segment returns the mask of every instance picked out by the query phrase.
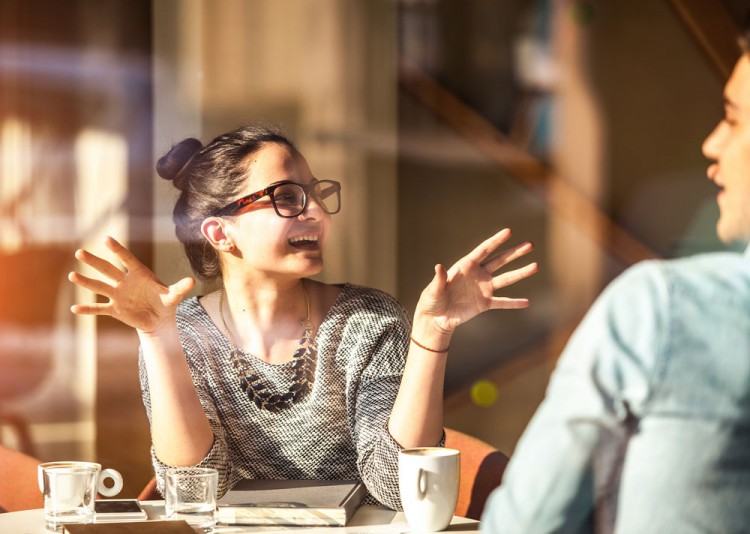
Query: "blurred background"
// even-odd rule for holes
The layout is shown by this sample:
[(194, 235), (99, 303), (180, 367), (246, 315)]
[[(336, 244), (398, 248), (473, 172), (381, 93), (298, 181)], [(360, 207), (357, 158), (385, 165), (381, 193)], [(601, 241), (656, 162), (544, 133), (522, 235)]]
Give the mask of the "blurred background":
[(152, 475), (147, 424), (137, 377), (137, 335), (112, 319), (72, 316), (69, 306), (95, 299), (66, 281), (77, 247), (107, 256), (101, 238), (113, 234), (168, 283), (190, 274), (170, 218), (177, 191), (153, 172), (155, 160), (183, 137), (195, 136), (206, 142), (221, 133), (258, 120), (279, 126), (295, 140), (317, 176), (343, 181), (344, 208), (336, 217), (322, 280), (370, 285), (394, 294), (411, 313), (437, 262), (449, 265), (501, 226), (513, 228), (512, 244), (533, 240), (541, 272), (506, 293), (532, 298), (529, 310), (488, 312), (458, 330), (451, 352), (446, 387), (446, 425), (480, 437), (509, 454), (543, 395), (551, 370), (570, 333), (605, 285), (632, 263), (650, 258), (667, 258), (720, 249), (713, 230), (719, 213), (699, 145), (721, 117), (723, 84), (740, 52), (734, 39), (750, 0), (157, 0), (0, 0), (0, 443), (45, 459), (95, 460), (121, 471), (127, 480), (123, 495), (134, 497)]

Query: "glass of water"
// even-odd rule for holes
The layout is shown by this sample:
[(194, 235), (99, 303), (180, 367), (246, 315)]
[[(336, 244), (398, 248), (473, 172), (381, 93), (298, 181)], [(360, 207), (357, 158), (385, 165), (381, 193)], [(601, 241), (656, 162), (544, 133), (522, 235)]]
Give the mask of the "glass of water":
[(165, 474), (165, 509), (167, 519), (184, 520), (194, 527), (200, 528), (207, 532), (212, 532), (214, 528), (217, 498), (218, 476), (218, 470), (211, 468), (178, 467), (168, 469)]
[[(39, 464), (38, 469), (39, 486), (44, 496), (44, 513), (47, 531), (63, 531), (63, 524), (76, 523), (92, 523), (95, 517), (94, 500), (97, 493), (110, 497), (115, 495), (122, 489), (123, 483), (122, 474), (112, 469), (103, 469), (99, 463), (71, 461), (59, 461)], [(108, 488), (105, 482), (109, 478), (114, 484)]]

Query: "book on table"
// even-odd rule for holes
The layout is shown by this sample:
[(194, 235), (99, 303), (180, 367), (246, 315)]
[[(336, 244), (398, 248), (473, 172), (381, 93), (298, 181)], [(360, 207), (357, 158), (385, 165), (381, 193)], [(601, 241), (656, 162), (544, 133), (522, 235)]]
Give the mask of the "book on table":
[(218, 501), (217, 521), (227, 524), (256, 525), (345, 526), (359, 507), (366, 493), (365, 485), (360, 481), (346, 480), (287, 480), (245, 479), (240, 481)]
[(170, 520), (164, 521), (121, 522), (78, 524), (67, 524), (63, 525), (63, 533), (66, 534), (196, 534), (196, 531), (184, 520)]

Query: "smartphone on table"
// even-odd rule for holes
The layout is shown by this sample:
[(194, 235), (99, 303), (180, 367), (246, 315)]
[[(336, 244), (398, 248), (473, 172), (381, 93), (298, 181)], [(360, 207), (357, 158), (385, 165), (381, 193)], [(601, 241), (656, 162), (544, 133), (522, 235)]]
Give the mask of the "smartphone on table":
[(134, 521), (142, 521), (148, 519), (147, 514), (137, 499), (104, 499), (102, 500), (95, 500), (95, 522), (111, 522)]

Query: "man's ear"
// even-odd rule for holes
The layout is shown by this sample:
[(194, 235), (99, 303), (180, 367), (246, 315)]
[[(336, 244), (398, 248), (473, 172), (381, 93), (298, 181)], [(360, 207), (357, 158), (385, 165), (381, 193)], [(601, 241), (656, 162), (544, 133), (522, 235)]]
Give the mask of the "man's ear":
[(201, 232), (215, 250), (219, 251), (230, 252), (234, 250), (235, 246), (231, 239), (227, 236), (225, 229), (226, 221), (219, 217), (208, 217), (201, 223)]

